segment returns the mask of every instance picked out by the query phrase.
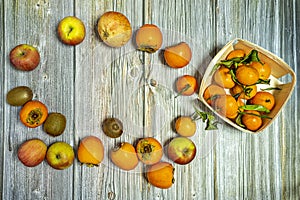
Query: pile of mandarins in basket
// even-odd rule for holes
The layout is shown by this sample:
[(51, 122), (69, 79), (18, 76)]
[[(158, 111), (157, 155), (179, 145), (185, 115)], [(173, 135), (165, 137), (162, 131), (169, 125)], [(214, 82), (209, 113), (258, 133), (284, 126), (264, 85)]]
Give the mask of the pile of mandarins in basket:
[(263, 118), (271, 118), (266, 115), (274, 108), (275, 100), (274, 95), (266, 90), (276, 89), (273, 88), (260, 89), (261, 84), (270, 84), (271, 67), (265, 62), (259, 58), (258, 51), (253, 50), (248, 54), (246, 55), (245, 51), (241, 49), (234, 49), (227, 55), (226, 59), (221, 61), (214, 66), (211, 84), (204, 90), (203, 97), (208, 104), (212, 106), (215, 111), (233, 121), (240, 126), (251, 131), (257, 131), (263, 124)]

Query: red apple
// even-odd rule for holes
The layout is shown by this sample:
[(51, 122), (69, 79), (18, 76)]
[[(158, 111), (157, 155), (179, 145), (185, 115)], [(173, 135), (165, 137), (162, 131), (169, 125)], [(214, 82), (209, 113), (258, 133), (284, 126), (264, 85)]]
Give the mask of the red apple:
[(15, 68), (19, 70), (25, 71), (29, 71), (33, 70), (39, 65), (40, 61), (40, 55), (37, 49), (34, 47), (30, 45), (26, 44), (21, 44), (15, 47), (11, 50), (9, 55), (10, 61)]
[(55, 142), (48, 148), (46, 156), (46, 159), (49, 165), (55, 169), (62, 170), (67, 168), (71, 166), (73, 163), (75, 155), (73, 148), (68, 144), (64, 142)]
[(31, 139), (26, 141), (19, 147), (18, 152), (18, 157), (19, 159), (25, 166), (30, 167), (34, 167), (40, 164), (45, 158), (47, 147), (45, 143), (39, 139)]
[(195, 157), (196, 153), (196, 147), (192, 140), (188, 139), (190, 138), (182, 137), (177, 137), (173, 139), (172, 139), (170, 143), (168, 144), (168, 148), (167, 153), (169, 158), (175, 162), (175, 163), (183, 165), (190, 163)]
[(60, 22), (57, 29), (59, 38), (60, 38), (62, 42), (68, 45), (76, 45), (80, 43), (84, 40), (85, 36), (85, 28), (84, 23), (78, 18), (73, 16), (70, 16), (63, 18)]

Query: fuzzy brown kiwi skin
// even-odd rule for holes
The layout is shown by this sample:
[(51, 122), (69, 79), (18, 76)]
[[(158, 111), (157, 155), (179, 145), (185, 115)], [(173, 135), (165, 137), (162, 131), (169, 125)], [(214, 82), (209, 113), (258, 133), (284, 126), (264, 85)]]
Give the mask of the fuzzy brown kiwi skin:
[(48, 134), (55, 137), (60, 135), (64, 132), (66, 125), (66, 118), (63, 114), (59, 113), (50, 113), (47, 118), (45, 122), (44, 123), (44, 131)]
[(123, 133), (123, 125), (121, 121), (119, 119), (111, 117), (112, 118), (107, 118), (103, 121), (102, 126), (103, 131), (107, 136), (112, 138), (116, 138), (120, 137)]
[(32, 100), (33, 96), (33, 92), (32, 91), (29, 87), (25, 86), (19, 86), (10, 90), (7, 94), (6, 99), (7, 103), (13, 106), (21, 106), (25, 104), (27, 102), (31, 100)]

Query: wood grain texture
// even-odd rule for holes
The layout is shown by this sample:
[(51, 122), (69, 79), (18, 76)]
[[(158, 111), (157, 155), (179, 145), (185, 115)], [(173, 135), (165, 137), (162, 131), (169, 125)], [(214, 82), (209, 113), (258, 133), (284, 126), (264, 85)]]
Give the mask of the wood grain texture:
[[(196, 159), (187, 166), (175, 165), (175, 184), (166, 191), (148, 185), (143, 173), (146, 167), (140, 163), (136, 169), (130, 172), (125, 172), (115, 167), (109, 159), (109, 150), (118, 143), (125, 141), (135, 144), (140, 137), (153, 136), (164, 144), (177, 135), (172, 129), (174, 119), (181, 115), (190, 115), (194, 110), (193, 105), (202, 110), (209, 111), (197, 100), (197, 95), (189, 97), (175, 97), (174, 85), (176, 78), (184, 74), (194, 74), (200, 81), (210, 60), (227, 42), (237, 37), (251, 41), (276, 54), (289, 64), (296, 73), (299, 81), (298, 67), (300, 54), (300, 39), (298, 35), (300, 24), (300, 3), (296, 0), (261, 1), (219, 0), (206, 1), (202, 0), (146, 0), (142, 1), (128, 0), (108, 0), (74, 1), (42, 0), (16, 1), (2, 0), (0, 7), (0, 19), (1, 39), (0, 50), (2, 54), (0, 74), (1, 83), (0, 116), (2, 133), (0, 137), (0, 153), (2, 157), (0, 164), (0, 184), (2, 199), (244, 199), (300, 199), (300, 159), (299, 86), (298, 82), (289, 101), (271, 126), (258, 135), (251, 135), (238, 131), (221, 121), (218, 131), (204, 131), (205, 125), (201, 121), (197, 122), (197, 134), (191, 138), (196, 144), (198, 149)], [(134, 31), (145, 23), (154, 23), (160, 27), (164, 35), (163, 48), (184, 41), (190, 45), (193, 51), (193, 58), (188, 67), (176, 70), (167, 67), (163, 60), (162, 50), (150, 55), (135, 50), (134, 40), (120, 48), (110, 48), (101, 41), (96, 30), (98, 18), (105, 12), (110, 10), (118, 11), (125, 14), (131, 22)], [(54, 170), (45, 162), (34, 168), (25, 168), (17, 158), (17, 149), (22, 142), (31, 138), (41, 138), (48, 145), (56, 141), (64, 141), (72, 145), (75, 151), (81, 139), (89, 135), (100, 137), (106, 147), (105, 158), (99, 167), (89, 168), (75, 160), (73, 166), (63, 171)], [(64, 134), (55, 138), (46, 135), (40, 127), (33, 129), (25, 128), (18, 119), (19, 107), (13, 107), (5, 103), (5, 95), (11, 88), (25, 84), (33, 89), (35, 98), (44, 102), (51, 112), (61, 112), (67, 116), (67, 127)], [(41, 52), (41, 64), (37, 69), (31, 72), (16, 71), (9, 62), (8, 54), (13, 47), (21, 43), (34, 44)], [(75, 47), (64, 45), (59, 40), (56, 33), (57, 24), (64, 16), (74, 15), (82, 19), (86, 27), (86, 39)], [(107, 138), (102, 132), (101, 123), (108, 115), (122, 119), (124, 126), (124, 134), (118, 139)], [(284, 77), (281, 81), (289, 81), (290, 77)], [(150, 84), (154, 79), (158, 83), (154, 86)], [(162, 160), (170, 161), (165, 155)]]

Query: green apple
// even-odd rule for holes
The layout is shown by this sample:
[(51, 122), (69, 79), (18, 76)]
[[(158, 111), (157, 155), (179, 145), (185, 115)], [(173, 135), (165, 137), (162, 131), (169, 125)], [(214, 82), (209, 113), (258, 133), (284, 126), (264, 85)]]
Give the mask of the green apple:
[(80, 43), (84, 40), (85, 36), (85, 28), (84, 23), (78, 18), (73, 16), (69, 16), (64, 18), (59, 22), (57, 30), (58, 31), (58, 35), (62, 42), (68, 45), (76, 45)]
[(17, 69), (20, 70), (25, 71), (29, 71), (33, 70), (39, 65), (40, 61), (40, 55), (37, 49), (31, 45), (27, 44), (22, 44), (18, 45), (11, 50), (9, 56), (11, 64)]
[(73, 149), (68, 143), (62, 142), (55, 142), (48, 148), (46, 156), (46, 159), (49, 165), (55, 169), (62, 170), (67, 168), (71, 166), (73, 163), (75, 156), (74, 150)]
[(177, 137), (173, 139), (172, 139), (170, 143), (168, 144), (168, 148), (167, 153), (169, 158), (175, 162), (175, 163), (183, 165), (190, 163), (195, 157), (196, 153), (196, 146), (193, 141), (186, 137)]

